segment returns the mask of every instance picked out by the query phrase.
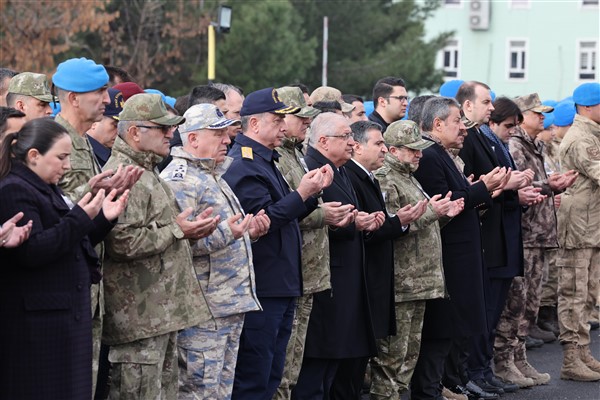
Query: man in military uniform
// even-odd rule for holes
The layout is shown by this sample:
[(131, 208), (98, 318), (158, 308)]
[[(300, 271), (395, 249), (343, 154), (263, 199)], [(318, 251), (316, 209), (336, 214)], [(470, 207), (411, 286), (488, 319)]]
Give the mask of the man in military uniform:
[(349, 113), (356, 109), (354, 105), (347, 103), (343, 100), (341, 91), (336, 88), (328, 86), (322, 86), (317, 88), (311, 93), (310, 98), (311, 103), (315, 105), (315, 107), (317, 103), (321, 103), (328, 104), (326, 103), (336, 102), (340, 105), (341, 109), (341, 113)]
[(425, 212), (412, 223), (407, 235), (393, 239), (395, 303), (397, 334), (378, 341), (378, 356), (371, 360), (372, 378), (371, 399), (390, 399), (399, 400), (402, 393), (407, 391), (418, 358), (426, 300), (444, 297), (445, 292), (441, 254), (440, 218), (446, 216), (453, 217), (461, 211), (464, 205), (464, 199), (450, 200), (448, 196), (444, 197), (437, 195), (430, 199), (412, 174), (418, 167), (423, 150), (434, 143), (422, 139), (420, 130), (414, 121), (396, 121), (389, 126), (383, 137), (390, 151), (385, 156), (383, 167), (375, 172), (385, 196), (385, 206), (389, 213), (394, 213), (410, 204), (425, 204)]
[(573, 96), (577, 111), (573, 124), (563, 139), (560, 146), (560, 161), (563, 169), (573, 168), (579, 174), (573, 186), (568, 187), (561, 200), (561, 205), (558, 211), (558, 236), (561, 247), (557, 261), (559, 268), (558, 309), (560, 333), (559, 339), (563, 346), (564, 356), (560, 378), (581, 381), (591, 381), (600, 380), (600, 362), (592, 356), (589, 347), (590, 339), (588, 322), (590, 309), (585, 307), (596, 300), (598, 296), (600, 273), (600, 198), (598, 194), (600, 190), (600, 83), (585, 83), (575, 89)]
[[(533, 186), (542, 189), (540, 193), (548, 197), (538, 204), (530, 206), (521, 216), (524, 253), (524, 269), (523, 288), (526, 292), (526, 301), (520, 303), (522, 310), (514, 310), (509, 314), (505, 313), (504, 322), (518, 324), (518, 341), (510, 344), (511, 349), (506, 348), (507, 343), (496, 342), (496, 352), (512, 352), (515, 366), (521, 365), (527, 369), (527, 373), (518, 368), (525, 376), (533, 379), (535, 384), (547, 383), (550, 378), (549, 374), (537, 372), (527, 361), (525, 343), (525, 339), (527, 335), (549, 342), (557, 339), (552, 332), (541, 330), (536, 323), (540, 300), (542, 275), (546, 249), (558, 247), (556, 231), (556, 215), (554, 205), (554, 194), (562, 191), (573, 183), (577, 175), (574, 170), (563, 174), (557, 173), (548, 176), (545, 171), (542, 152), (542, 145), (537, 136), (543, 130), (544, 112), (552, 111), (551, 107), (542, 104), (536, 92), (513, 99), (523, 115), (523, 122), (509, 140), (509, 150), (517, 168), (522, 171), (528, 169), (534, 171)], [(511, 355), (502, 355), (503, 360)]]
[(219, 217), (209, 217), (212, 208), (190, 218), (194, 209), (188, 208), (180, 213), (173, 193), (167, 184), (158, 176), (154, 166), (169, 153), (169, 140), (172, 135), (172, 126), (180, 124), (184, 118), (169, 114), (159, 94), (138, 94), (129, 99), (119, 117), (118, 130), (119, 134), (105, 168), (110, 170), (120, 164), (142, 167), (143, 173), (139, 181), (131, 190), (127, 208), (106, 241), (107, 258), (104, 267), (106, 313), (102, 341), (110, 346), (109, 359), (113, 366), (110, 399), (175, 399), (177, 395), (177, 368), (176, 339), (178, 330), (214, 321), (192, 268), (191, 252), (188, 239), (197, 240), (207, 236), (215, 229)]
[(285, 115), (296, 113), (301, 109), (282, 103), (275, 88), (266, 88), (249, 94), (245, 99), (241, 111), (242, 133), (238, 134), (229, 155), (233, 158), (233, 162), (223, 177), (237, 196), (245, 212), (256, 214), (262, 209), (270, 219), (271, 227), (268, 234), (262, 237), (252, 245), (256, 275), (256, 291), (263, 310), (246, 313), (236, 368), (233, 397), (241, 399), (271, 399), (280, 383), (283, 371), (286, 349), (291, 331), (296, 299), (302, 294), (301, 263), (301, 238), (298, 221), (311, 213), (318, 205), (316, 195), (331, 182), (331, 172), (327, 167), (306, 173), (293, 192), (276, 166), (279, 155), (274, 149), (280, 145), (286, 131)]
[(29, 72), (23, 72), (13, 77), (10, 81), (6, 98), (8, 106), (16, 109), (24, 113), (27, 121), (38, 118), (52, 116), (52, 109), (49, 104), (54, 99), (48, 86), (46, 75)]
[[(296, 384), (302, 363), (307, 326), (312, 308), (313, 294), (326, 290), (330, 288), (329, 254), (329, 242), (327, 232), (327, 226), (338, 227), (347, 225), (350, 221), (350, 211), (354, 207), (333, 202), (324, 203), (319, 198), (319, 207), (299, 222), (302, 238), (302, 269), (303, 295), (297, 299), (292, 331), (287, 348), (283, 377), (274, 399), (290, 399), (292, 390)], [(284, 104), (300, 108), (299, 112), (295, 114), (286, 114), (285, 119), (287, 129), (281, 145), (276, 149), (280, 156), (276, 166), (292, 189), (296, 188), (307, 171), (301, 150), (306, 134), (307, 129), (313, 117), (319, 114), (318, 110), (306, 105), (304, 97), (300, 88), (288, 86), (276, 89)]]
[[(119, 194), (132, 187), (138, 180), (143, 170), (132, 166), (124, 168), (102, 172), (86, 135), (93, 123), (100, 120), (109, 100), (107, 92), (108, 75), (103, 67), (88, 59), (70, 59), (60, 64), (52, 78), (55, 90), (61, 103), (61, 111), (54, 120), (65, 128), (72, 140), (72, 151), (70, 155), (71, 167), (63, 176), (59, 185), (66, 196), (75, 204), (88, 192), (95, 194), (98, 190), (103, 189), (108, 192), (115, 188)], [(104, 313), (103, 300), (103, 284), (101, 280), (100, 283), (92, 286), (93, 343), (93, 383), (95, 391), (102, 330), (102, 317)], [(95, 249), (101, 261), (104, 256), (104, 246), (100, 242)]]
[(219, 215), (220, 220), (216, 230), (210, 235), (192, 244), (194, 270), (205, 296), (211, 313), (215, 319), (203, 324), (181, 330), (178, 336), (179, 382), (179, 399), (227, 399), (231, 397), (240, 338), (245, 312), (261, 310), (256, 296), (254, 272), (252, 261), (251, 240), (256, 240), (268, 230), (269, 220), (262, 210), (255, 217), (251, 214), (245, 215), (236, 197), (222, 177), (233, 160), (225, 155), (230, 139), (227, 133), (228, 127), (240, 121), (227, 119), (214, 104), (198, 104), (189, 108), (184, 115), (185, 121), (179, 128), (183, 146), (173, 148), (171, 153), (173, 160), (160, 175), (173, 190), (180, 209), (193, 208), (195, 216), (210, 206)]

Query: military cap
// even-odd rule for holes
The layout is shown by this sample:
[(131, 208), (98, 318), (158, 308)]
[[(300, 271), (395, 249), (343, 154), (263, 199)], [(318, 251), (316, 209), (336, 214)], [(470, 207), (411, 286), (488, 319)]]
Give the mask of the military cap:
[(238, 122), (240, 120), (231, 119), (227, 119), (221, 111), (214, 104), (203, 103), (205, 104), (200, 104), (194, 105), (187, 110), (184, 115), (185, 121), (179, 128), (179, 133), (185, 133), (205, 129), (222, 129)]
[(341, 91), (336, 88), (327, 86), (321, 86), (313, 91), (310, 96), (310, 98), (313, 104), (318, 102), (325, 101), (337, 101), (341, 106), (342, 112), (347, 113), (353, 111), (356, 107), (346, 102), (342, 99), (342, 95)]
[(564, 100), (559, 102), (554, 109), (553, 116), (554, 114), (554, 125), (560, 127), (568, 126), (572, 124), (576, 113), (575, 102), (568, 100)]
[(440, 96), (454, 98), (456, 95), (460, 87), (464, 82), (464, 80), (449, 80), (440, 86), (439, 92)]
[(119, 121), (148, 121), (165, 126), (178, 125), (184, 122), (186, 118), (171, 115), (166, 108), (165, 104), (159, 94), (142, 93), (132, 96), (129, 100), (124, 103), (123, 110), (119, 115)]
[(389, 146), (400, 147), (404, 146), (405, 147), (416, 150), (422, 150), (431, 146), (434, 142), (422, 139), (421, 132), (418, 126), (415, 122), (408, 120), (399, 120), (401, 121), (396, 121), (389, 125), (384, 134), (385, 143)]
[(306, 118), (314, 117), (320, 113), (320, 110), (319, 110), (307, 105), (303, 94), (301, 89), (297, 87), (286, 86), (279, 88), (278, 87), (277, 92), (280, 98), (284, 103), (295, 107), (299, 107), (300, 111), (294, 115), (299, 117)]
[(109, 104), (105, 108), (104, 116), (111, 117), (117, 120), (120, 113), (123, 110), (124, 100), (122, 92), (114, 88), (108, 88), (108, 92), (110, 100)]
[(24, 72), (14, 76), (10, 81), (8, 89), (8, 93), (11, 93), (29, 96), (33, 97), (43, 102), (49, 103), (53, 101), (53, 97), (50, 91), (46, 75), (29, 72)]
[(573, 100), (575, 104), (583, 106), (594, 106), (600, 103), (600, 83), (596, 82), (590, 82), (579, 85), (574, 91), (573, 94)]
[(294, 114), (300, 111), (300, 107), (291, 106), (284, 103), (279, 97), (277, 90), (271, 87), (256, 91), (251, 93), (244, 99), (242, 107), (240, 111), (240, 116), (246, 116), (263, 113), (288, 114)]
[(553, 111), (553, 107), (543, 105), (537, 93), (534, 93), (526, 95), (517, 97), (513, 100), (518, 106), (521, 112), (532, 111), (538, 113), (545, 113)]
[(101, 88), (107, 84), (109, 80), (109, 76), (104, 67), (104, 66), (97, 64), (92, 60), (84, 58), (74, 58), (65, 61), (58, 65), (56, 73), (52, 77), (53, 84), (59, 88), (70, 92), (83, 93), (93, 91)]
[(126, 101), (131, 97), (136, 94), (144, 93), (144, 91), (140, 86), (133, 82), (124, 82), (114, 86), (112, 87), (114, 88), (121, 91), (123, 95), (124, 99), (124, 101)]

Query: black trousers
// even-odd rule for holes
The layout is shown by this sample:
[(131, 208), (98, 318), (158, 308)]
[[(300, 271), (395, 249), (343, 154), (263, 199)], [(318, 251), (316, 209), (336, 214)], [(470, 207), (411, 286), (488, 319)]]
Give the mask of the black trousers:
[(448, 357), (452, 343), (452, 339), (422, 339), (419, 356), (412, 378), (410, 386), (411, 393), (410, 400), (443, 400), (441, 381), (444, 374), (444, 369), (445, 361)]
[(321, 359), (304, 357), (298, 381), (292, 392), (292, 400), (360, 400), (361, 396), (361, 391), (368, 361), (368, 357), (342, 359)]

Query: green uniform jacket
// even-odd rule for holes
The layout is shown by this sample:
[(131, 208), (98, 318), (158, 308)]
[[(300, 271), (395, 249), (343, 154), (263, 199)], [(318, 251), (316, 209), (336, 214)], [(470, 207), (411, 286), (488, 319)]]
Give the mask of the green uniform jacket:
[(175, 221), (179, 210), (173, 193), (167, 184), (159, 176), (155, 167), (162, 158), (150, 152), (136, 152), (118, 137), (115, 142), (111, 156), (106, 165), (105, 169), (116, 168), (119, 164), (140, 166), (146, 170), (131, 190), (127, 207), (106, 241), (107, 258), (104, 265), (105, 311), (103, 342), (110, 345), (126, 343), (145, 338), (157, 336), (209, 321), (212, 317), (203, 294), (193, 271), (192, 258), (189, 242), (182, 239), (183, 233)]
[[(329, 238), (323, 210), (319, 207), (299, 222), (302, 238), (302, 266), (303, 294), (317, 293), (331, 288), (330, 275)], [(280, 156), (277, 167), (292, 190), (297, 188), (306, 171), (300, 160), (304, 158), (296, 146), (296, 141), (284, 137), (282, 145), (276, 149)]]
[(561, 195), (561, 204), (558, 210), (558, 226), (559, 242), (562, 247), (569, 249), (600, 248), (600, 125), (593, 121), (577, 114), (572, 125), (561, 142), (560, 149), (560, 157), (562, 168), (566, 170), (576, 170), (579, 174), (574, 184)]
[[(418, 220), (411, 223), (409, 233), (394, 240), (395, 302), (401, 302), (439, 298), (445, 296), (445, 288), (442, 261), (442, 249), (440, 229), (437, 215), (430, 205), (425, 212)], [(396, 213), (398, 209), (409, 204), (413, 205), (419, 201), (428, 198), (418, 181), (413, 177), (409, 165), (399, 161), (391, 155), (386, 154), (384, 164), (375, 174), (384, 195), (387, 211), (391, 213)]]
[[(72, 151), (70, 155), (71, 168), (62, 176), (59, 186), (65, 195), (75, 204), (87, 193), (91, 191), (88, 181), (94, 176), (101, 173), (101, 168), (95, 158), (92, 148), (86, 135), (82, 136), (78, 133), (72, 125), (59, 114), (56, 116), (55, 121), (66, 129), (72, 141)], [(103, 281), (98, 282), (100, 283), (91, 285), (91, 312), (93, 317), (97, 308), (101, 317), (104, 313), (104, 300)], [(101, 270), (104, 255), (104, 243), (100, 242), (94, 248), (98, 256)]]

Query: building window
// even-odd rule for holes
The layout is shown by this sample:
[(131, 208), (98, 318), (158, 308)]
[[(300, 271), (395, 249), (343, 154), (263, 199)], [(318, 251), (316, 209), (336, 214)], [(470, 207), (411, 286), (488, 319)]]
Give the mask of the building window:
[(517, 9), (529, 9), (531, 5), (531, 4), (530, 0), (510, 0), (509, 3), (510, 8)]
[(448, 6), (453, 7), (460, 6), (461, 4), (461, 0), (444, 0), (444, 6)]
[(508, 79), (517, 79), (522, 80), (526, 79), (527, 63), (528, 59), (527, 52), (527, 39), (511, 39), (508, 43)]
[(582, 40), (578, 42), (578, 65), (577, 72), (579, 80), (596, 80), (596, 66), (598, 50), (598, 42), (593, 40)]
[(599, 0), (582, 0), (582, 3), (581, 3), (583, 7), (598, 7), (599, 5)]
[(444, 72), (444, 78), (455, 79), (459, 77), (459, 43), (457, 39), (453, 39), (448, 41), (446, 46), (441, 51), (441, 67)]

